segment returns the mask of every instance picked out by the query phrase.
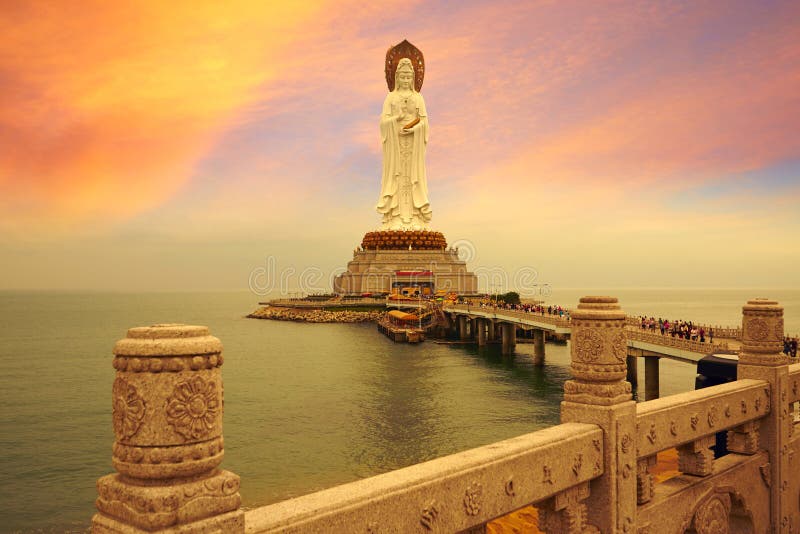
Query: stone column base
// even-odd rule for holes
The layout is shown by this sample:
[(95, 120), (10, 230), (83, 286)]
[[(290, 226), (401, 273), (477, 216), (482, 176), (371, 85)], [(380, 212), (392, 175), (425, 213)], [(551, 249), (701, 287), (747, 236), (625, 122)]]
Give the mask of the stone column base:
[(231, 472), (220, 470), (209, 476), (184, 482), (172, 480), (155, 483), (132, 479), (116, 474), (101, 477), (97, 483), (99, 497), (95, 503), (99, 513), (92, 518), (92, 533), (139, 532), (200, 533), (223, 532), (244, 532), (244, 515), (240, 509), (239, 477)]
[(164, 534), (208, 534), (231, 533), (244, 533), (244, 510), (235, 511), (194, 522), (175, 526), (155, 531), (142, 530), (124, 523), (100, 513), (95, 514), (92, 519), (91, 533), (96, 534), (150, 534), (154, 532)]

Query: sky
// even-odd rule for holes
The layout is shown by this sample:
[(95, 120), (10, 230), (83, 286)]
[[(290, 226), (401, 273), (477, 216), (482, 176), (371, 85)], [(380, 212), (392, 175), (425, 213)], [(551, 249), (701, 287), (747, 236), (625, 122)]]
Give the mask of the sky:
[(424, 52), (427, 70), (422, 90), (430, 120), (427, 168), (434, 227), (460, 248), (476, 273), (505, 272), (508, 280), (559, 287), (800, 287), (800, 39), (800, 3), (791, 1), (613, 1), (479, 1), (383, 2), (137, 1), (34, 2), (6, 0), (0, 10), (0, 289), (131, 291), (246, 290), (265, 292), (328, 289), (329, 278), (344, 267), (364, 234), (380, 226), (375, 207), (380, 187), (381, 148), (377, 121), (387, 89), (383, 71), (386, 49), (406, 38)]

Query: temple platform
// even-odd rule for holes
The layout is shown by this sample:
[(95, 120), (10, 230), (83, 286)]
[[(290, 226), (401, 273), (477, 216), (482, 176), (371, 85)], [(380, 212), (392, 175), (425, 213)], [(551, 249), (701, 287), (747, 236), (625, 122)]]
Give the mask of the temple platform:
[(347, 271), (334, 279), (334, 291), (340, 294), (388, 293), (399, 287), (429, 287), (432, 292), (445, 290), (465, 294), (477, 293), (477, 278), (475, 274), (468, 271), (466, 262), (458, 258), (458, 250), (445, 248), (438, 250), (427, 249), (417, 250), (399, 250), (363, 249), (354, 251), (352, 260), (347, 263)]

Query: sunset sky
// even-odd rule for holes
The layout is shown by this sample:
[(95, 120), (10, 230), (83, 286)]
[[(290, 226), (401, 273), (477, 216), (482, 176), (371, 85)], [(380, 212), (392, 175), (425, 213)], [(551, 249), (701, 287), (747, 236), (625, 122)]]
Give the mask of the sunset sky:
[(537, 282), (559, 287), (800, 287), (800, 1), (695, 2), (447, 1), (435, 2), (162, 2), (35, 2), (11, 0), (0, 9), (0, 289), (187, 290), (247, 289), (250, 276), (257, 268), (284, 271), (290, 292), (321, 272), (320, 290), (331, 273), (345, 265), (364, 233), (377, 228), (381, 156), (378, 119), (387, 90), (383, 69), (386, 49), (406, 38), (422, 50), (427, 64), (423, 89), (431, 130), (426, 162), (434, 227), (471, 254), (471, 269), (536, 270)]

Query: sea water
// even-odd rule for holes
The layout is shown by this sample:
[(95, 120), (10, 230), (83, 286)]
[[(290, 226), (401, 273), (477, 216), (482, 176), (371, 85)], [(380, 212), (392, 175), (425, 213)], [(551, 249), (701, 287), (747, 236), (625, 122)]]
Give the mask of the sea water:
[[(545, 367), (532, 366), (532, 345), (518, 344), (515, 357), (502, 357), (497, 346), (446, 345), (427, 341), (419, 345), (395, 344), (379, 334), (372, 324), (306, 324), (247, 319), (243, 316), (256, 308), (258, 297), (246, 292), (149, 294), (0, 292), (0, 532), (46, 532), (85, 531), (94, 512), (95, 479), (112, 472), (111, 386), (114, 378), (111, 349), (129, 327), (169, 322), (207, 325), (224, 344), (225, 422), (226, 455), (223, 467), (241, 475), (243, 504), (248, 509), (540, 429), (559, 422), (558, 411), (564, 381), (569, 377), (569, 345), (547, 344)], [(800, 332), (800, 290), (580, 290), (556, 290), (547, 301), (573, 308), (581, 294), (617, 295), (625, 312), (729, 325), (741, 323), (741, 306), (747, 299), (760, 296), (776, 298), (786, 307), (786, 332)], [(661, 360), (661, 395), (693, 389), (695, 370), (691, 364)]]

